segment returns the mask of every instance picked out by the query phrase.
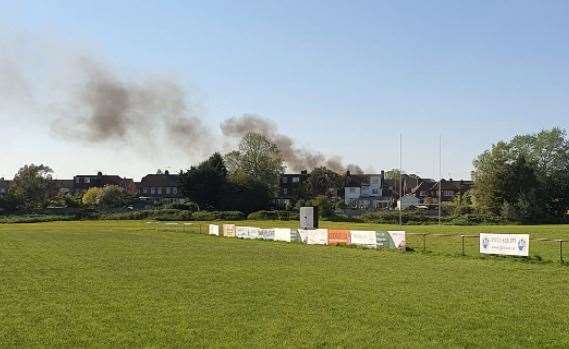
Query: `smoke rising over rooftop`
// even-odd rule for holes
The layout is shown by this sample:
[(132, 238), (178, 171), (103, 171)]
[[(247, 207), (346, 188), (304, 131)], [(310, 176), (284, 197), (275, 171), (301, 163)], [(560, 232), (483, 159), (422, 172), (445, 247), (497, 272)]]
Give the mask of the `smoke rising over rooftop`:
[[(31, 104), (47, 123), (53, 135), (66, 140), (86, 144), (113, 146), (141, 149), (149, 155), (158, 149), (177, 149), (194, 161), (202, 159), (217, 148), (221, 141), (219, 134), (207, 127), (203, 117), (194, 111), (187, 102), (188, 96), (174, 78), (140, 78), (128, 79), (98, 60), (96, 56), (67, 47), (65, 54), (60, 55), (59, 48), (45, 49), (43, 41), (40, 45), (29, 44), (25, 49), (13, 43), (23, 40), (11, 40), (0, 47), (0, 102), (13, 104), (26, 110)], [(275, 122), (253, 114), (246, 114), (225, 120), (221, 124), (222, 135), (230, 137), (241, 137), (250, 131), (263, 134), (277, 145), (290, 171), (310, 170), (323, 165), (336, 172), (342, 172), (349, 168), (352, 172), (361, 172), (358, 166), (344, 166), (340, 157), (326, 155), (297, 146), (293, 138), (279, 132)], [(18, 61), (18, 57), (42, 57), (42, 71), (50, 73), (38, 76), (33, 60)]]
[(333, 171), (341, 173), (348, 169), (352, 172), (357, 173), (362, 173), (362, 170), (356, 165), (348, 165), (346, 168), (342, 163), (342, 159), (338, 156), (327, 156), (321, 153), (297, 147), (293, 139), (286, 135), (279, 133), (277, 125), (272, 121), (254, 114), (245, 114), (239, 117), (233, 117), (226, 120), (221, 124), (222, 133), (226, 136), (235, 137), (241, 137), (250, 132), (260, 133), (269, 139), (277, 145), (282, 155), (290, 170), (294, 171), (309, 170), (318, 167), (324, 166)]

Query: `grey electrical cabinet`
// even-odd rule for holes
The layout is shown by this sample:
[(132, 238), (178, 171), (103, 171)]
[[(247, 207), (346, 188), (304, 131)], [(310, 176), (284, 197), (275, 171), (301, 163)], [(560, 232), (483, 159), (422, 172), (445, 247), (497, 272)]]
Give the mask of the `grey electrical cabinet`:
[(319, 227), (318, 212), (318, 207), (300, 207), (300, 229), (316, 229)]

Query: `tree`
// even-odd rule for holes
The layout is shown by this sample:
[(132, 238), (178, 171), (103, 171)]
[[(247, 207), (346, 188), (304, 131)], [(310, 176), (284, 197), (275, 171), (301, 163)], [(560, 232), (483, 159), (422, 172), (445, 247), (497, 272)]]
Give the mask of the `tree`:
[(237, 182), (248, 182), (250, 178), (262, 183), (272, 191), (276, 188), (278, 178), (284, 171), (284, 163), (277, 146), (264, 136), (256, 133), (248, 133), (242, 139), (237, 150), (226, 154), (225, 158), (232, 181)]
[(19, 206), (26, 210), (42, 208), (47, 207), (52, 180), (51, 174), (53, 170), (47, 166), (30, 164), (19, 169), (10, 187), (9, 192), (13, 199), (17, 201)]
[(566, 138), (566, 131), (556, 128), (533, 134), (516, 136), (510, 142), (499, 142), (479, 156), (474, 162), (473, 180), (474, 178), (473, 201), (478, 208), (497, 214), (507, 212), (510, 217), (515, 210), (521, 220), (530, 221), (546, 220), (564, 216), (569, 208), (569, 142)]
[(314, 196), (328, 196), (333, 193), (336, 194), (343, 189), (343, 180), (341, 176), (325, 167), (316, 168), (312, 171), (308, 180), (310, 193)]
[(95, 207), (99, 205), (102, 195), (102, 188), (96, 187), (91, 187), (83, 194), (82, 201), (83, 205), (90, 207)]
[(248, 213), (260, 210), (267, 209), (271, 203), (271, 193), (264, 183), (252, 178), (248, 177), (239, 182), (228, 181), (225, 186), (224, 191), (224, 199), (222, 203), (222, 209), (227, 210), (236, 210)]
[(189, 170), (180, 175), (180, 184), (182, 193), (194, 202), (198, 204), (201, 209), (215, 209), (220, 207), (222, 196), (227, 180), (227, 170), (223, 159), (219, 153), (214, 153), (209, 159), (201, 163), (196, 167), (192, 166)]
[(128, 201), (128, 195), (122, 187), (115, 185), (108, 185), (103, 187), (100, 193), (99, 200), (98, 204), (103, 207), (108, 208), (114, 208), (124, 206)]

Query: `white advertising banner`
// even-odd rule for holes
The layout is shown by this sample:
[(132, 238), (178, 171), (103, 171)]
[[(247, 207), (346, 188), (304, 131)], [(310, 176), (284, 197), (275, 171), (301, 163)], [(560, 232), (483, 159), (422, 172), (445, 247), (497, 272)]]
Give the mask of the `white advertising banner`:
[(318, 245), (326, 245), (328, 241), (328, 230), (326, 229), (317, 229), (313, 230), (309, 230), (309, 232), (307, 238), (307, 244)]
[(214, 235), (219, 236), (219, 226), (214, 224), (209, 224), (209, 235)]
[(498, 234), (480, 233), (480, 253), (483, 254), (509, 255), (518, 256), (529, 256), (529, 234)]
[(298, 233), (300, 238), (300, 241), (303, 243), (307, 243), (308, 237), (309, 234), (311, 230), (302, 229), (298, 229)]
[(259, 234), (260, 228), (252, 227), (243, 227), (237, 226), (236, 229), (236, 236), (237, 238), (248, 239), (257, 239), (259, 238)]
[(260, 229), (259, 232), (259, 238), (265, 240), (274, 240), (275, 234), (275, 229)]
[(374, 231), (363, 231), (351, 230), (350, 233), (351, 243), (352, 245), (356, 245), (372, 247), (376, 247), (377, 243), (376, 236), (376, 232)]
[(291, 229), (285, 228), (275, 228), (274, 231), (274, 240), (277, 241), (291, 242), (292, 238), (292, 233)]
[(388, 233), (390, 237), (393, 244), (393, 248), (404, 250), (405, 250), (406, 246), (406, 232), (404, 231), (388, 231)]

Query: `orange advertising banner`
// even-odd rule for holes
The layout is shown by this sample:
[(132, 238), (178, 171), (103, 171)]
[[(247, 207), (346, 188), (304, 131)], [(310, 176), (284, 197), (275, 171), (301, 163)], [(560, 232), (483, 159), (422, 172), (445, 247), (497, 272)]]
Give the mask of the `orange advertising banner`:
[(348, 230), (328, 230), (328, 244), (331, 245), (345, 245), (350, 244), (350, 231)]

